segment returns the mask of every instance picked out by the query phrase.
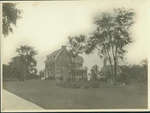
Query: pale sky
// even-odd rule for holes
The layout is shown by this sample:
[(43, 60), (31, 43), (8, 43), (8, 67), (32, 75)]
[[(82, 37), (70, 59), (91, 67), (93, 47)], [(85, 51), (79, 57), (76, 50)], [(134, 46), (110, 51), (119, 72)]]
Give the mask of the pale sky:
[[(150, 35), (148, 27), (150, 26), (150, 11), (150, 0), (89, 0), (84, 0), (80, 1), (61, 1), (39, 2), (33, 3), (35, 2), (31, 2), (17, 3), (17, 7), (23, 10), (22, 19), (18, 20), (17, 27), (14, 28), (14, 32), (7, 37), (2, 39), (2, 45), (3, 63), (8, 63), (12, 57), (16, 55), (15, 49), (21, 45), (27, 44), (34, 47), (38, 52), (36, 58), (38, 62), (38, 66), (37, 66), (39, 70), (44, 68), (44, 61), (47, 55), (55, 50), (59, 49), (63, 45), (67, 43), (67, 37), (70, 35), (77, 35), (82, 33), (85, 34), (92, 32), (93, 28), (93, 18), (96, 12), (110, 11), (114, 8), (122, 8), (122, 7), (135, 9), (136, 14), (135, 23), (132, 30), (132, 36), (135, 41), (128, 49), (128, 54), (126, 55), (128, 63), (135, 64), (139, 63), (140, 61), (148, 56), (150, 46), (148, 42), (150, 42)], [(92, 54), (84, 57), (84, 65), (90, 68), (92, 65), (97, 64), (101, 67), (102, 61), (96, 54)]]

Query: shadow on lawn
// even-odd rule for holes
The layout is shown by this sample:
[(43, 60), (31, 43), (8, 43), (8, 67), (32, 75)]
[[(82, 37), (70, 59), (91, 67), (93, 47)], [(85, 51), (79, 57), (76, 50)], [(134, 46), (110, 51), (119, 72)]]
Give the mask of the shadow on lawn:
[(148, 100), (147, 95), (147, 87), (146, 85), (142, 85), (136, 86), (138, 85), (133, 85), (122, 87), (110, 87), (102, 86), (99, 88), (92, 88), (86, 89), (78, 88), (80, 89), (64, 88), (56, 86), (55, 81), (49, 80), (42, 81), (40, 80), (29, 80), (24, 82), (16, 81), (11, 81), (3, 82), (4, 84), (4, 88), (8, 91), (18, 96), (35, 104), (46, 109), (146, 109), (147, 107)]

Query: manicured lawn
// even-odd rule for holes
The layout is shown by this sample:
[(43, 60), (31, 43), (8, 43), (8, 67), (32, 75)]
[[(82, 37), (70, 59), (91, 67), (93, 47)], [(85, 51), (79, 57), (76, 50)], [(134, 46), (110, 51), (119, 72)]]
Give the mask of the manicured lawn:
[(137, 108), (138, 109), (147, 108), (147, 89), (145, 86), (141, 85), (137, 85), (137, 84), (119, 87), (114, 87), (102, 86), (99, 88), (91, 88), (85, 89), (81, 88), (77, 89), (68, 88), (64, 88), (56, 86), (55, 81), (49, 80), (42, 80), (44, 81), (38, 80), (27, 80), (29, 81), (19, 82), (21, 81), (4, 82), (4, 88), (8, 91), (14, 93), (14, 94), (32, 102), (46, 109), (112, 109), (116, 108), (123, 109), (129, 109), (129, 108), (133, 109)]

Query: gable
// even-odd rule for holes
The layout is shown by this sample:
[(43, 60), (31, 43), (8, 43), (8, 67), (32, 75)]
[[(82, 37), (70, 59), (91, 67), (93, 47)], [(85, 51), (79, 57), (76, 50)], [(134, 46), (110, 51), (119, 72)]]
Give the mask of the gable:
[(60, 65), (67, 64), (67, 63), (71, 63), (71, 57), (68, 51), (66, 50), (61, 51), (57, 56), (56, 55), (55, 62), (60, 63)]

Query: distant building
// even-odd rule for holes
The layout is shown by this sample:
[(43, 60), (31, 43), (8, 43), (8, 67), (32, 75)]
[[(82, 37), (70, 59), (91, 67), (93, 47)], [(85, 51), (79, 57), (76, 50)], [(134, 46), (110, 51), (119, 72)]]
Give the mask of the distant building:
[(83, 80), (87, 79), (87, 69), (85, 68), (83, 68), (83, 58), (80, 56), (73, 56), (73, 54), (66, 49), (66, 46), (62, 46), (62, 48), (58, 50), (55, 51), (47, 56), (47, 58), (45, 62), (45, 75), (44, 73), (45, 78), (57, 79), (55, 80), (58, 82), (71, 80), (74, 81)]

